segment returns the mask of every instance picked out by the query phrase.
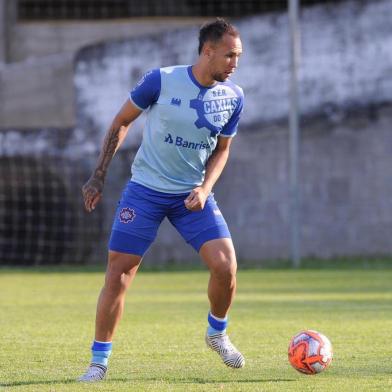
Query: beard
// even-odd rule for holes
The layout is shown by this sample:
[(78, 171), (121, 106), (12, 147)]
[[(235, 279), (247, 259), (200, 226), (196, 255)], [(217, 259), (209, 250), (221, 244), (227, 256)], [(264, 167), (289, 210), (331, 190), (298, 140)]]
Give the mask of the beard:
[(228, 76), (224, 73), (214, 73), (212, 76), (214, 80), (218, 81), (219, 82), (223, 82), (227, 80), (228, 78)]

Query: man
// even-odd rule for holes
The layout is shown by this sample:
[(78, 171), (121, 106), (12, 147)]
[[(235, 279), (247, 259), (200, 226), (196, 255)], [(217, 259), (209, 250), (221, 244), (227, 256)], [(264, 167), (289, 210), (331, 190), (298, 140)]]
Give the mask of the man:
[(208, 346), (219, 354), (226, 365), (233, 368), (244, 367), (245, 358), (231, 343), (226, 333), (227, 315), (235, 293), (236, 285), (236, 257), (229, 230), (211, 192), (227, 161), (232, 140), (237, 131), (238, 122), (243, 106), (243, 91), (228, 79), (236, 68), (243, 49), (238, 31), (225, 20), (219, 18), (199, 29), (199, 59), (193, 66), (176, 66), (157, 69), (147, 72), (131, 92), (129, 97), (115, 117), (105, 139), (96, 169), (82, 190), (86, 209), (91, 212), (100, 200), (106, 174), (110, 161), (126, 136), (129, 126), (143, 110), (147, 110), (147, 119), (143, 135), (143, 140), (132, 165), (132, 177), (125, 188), (115, 216), (109, 246), (108, 263), (104, 286), (98, 299), (95, 338), (92, 347), (92, 358), (90, 366), (79, 381), (99, 381), (105, 377), (114, 333), (123, 312), (125, 293), (136, 273), (144, 254), (155, 238), (159, 225), (166, 216), (187, 242), (198, 252), (210, 271), (208, 295), (210, 301), (209, 324), (205, 338)]

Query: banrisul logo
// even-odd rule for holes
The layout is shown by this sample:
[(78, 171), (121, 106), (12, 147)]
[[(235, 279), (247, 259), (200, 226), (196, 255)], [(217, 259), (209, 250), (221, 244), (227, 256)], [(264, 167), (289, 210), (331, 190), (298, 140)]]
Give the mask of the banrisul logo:
[(218, 85), (218, 86), (211, 89), (201, 89), (197, 98), (190, 101), (190, 107), (196, 110), (198, 117), (194, 124), (199, 128), (205, 127), (211, 131), (211, 136), (213, 137), (219, 133), (220, 133), (223, 127), (228, 121), (239, 103), (239, 98), (231, 88), (227, 86)]
[(170, 133), (165, 137), (165, 142), (171, 144), (173, 144), (173, 139)]
[(178, 136), (173, 136), (169, 133), (166, 137), (165, 135), (164, 143), (172, 144), (178, 147), (190, 149), (195, 150), (202, 150), (209, 149), (211, 148), (209, 144), (202, 141), (198, 142), (191, 141), (187, 140), (182, 137)]

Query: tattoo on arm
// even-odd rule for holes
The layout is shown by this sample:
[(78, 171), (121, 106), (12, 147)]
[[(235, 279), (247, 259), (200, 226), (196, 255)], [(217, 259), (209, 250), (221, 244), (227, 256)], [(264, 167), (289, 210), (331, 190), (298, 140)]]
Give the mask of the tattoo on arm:
[(117, 126), (113, 125), (110, 129), (105, 138), (101, 152), (99, 157), (97, 166), (94, 172), (94, 176), (102, 181), (104, 180), (109, 165), (115, 153), (119, 143), (120, 139), (119, 135), (121, 128)]

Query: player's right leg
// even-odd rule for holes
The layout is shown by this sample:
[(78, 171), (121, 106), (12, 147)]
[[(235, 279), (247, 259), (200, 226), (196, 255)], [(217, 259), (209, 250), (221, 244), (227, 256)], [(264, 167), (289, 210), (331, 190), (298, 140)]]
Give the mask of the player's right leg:
[(142, 259), (141, 255), (127, 254), (113, 251), (109, 251), (108, 265), (105, 277), (105, 283), (102, 289), (98, 300), (96, 318), (95, 340), (101, 342), (111, 342), (116, 328), (123, 314), (125, 295), (128, 288), (135, 276)]
[(85, 373), (78, 381), (93, 382), (102, 380), (106, 375), (108, 360), (111, 353), (113, 336), (121, 318), (123, 311), (126, 291), (134, 278), (143, 256), (155, 238), (159, 225), (165, 215), (165, 208), (154, 201), (149, 191), (143, 187), (133, 183), (129, 183), (124, 192), (118, 207), (114, 221), (109, 246), (109, 256), (104, 286), (99, 297), (97, 306), (95, 339), (92, 346), (92, 358), (90, 366)]
[(141, 261), (142, 257), (138, 255), (109, 251), (108, 264), (105, 278), (105, 282), (98, 299), (95, 328), (95, 339), (91, 347), (92, 353), (92, 357), (90, 365), (85, 373), (78, 380), (84, 382), (93, 382), (102, 380), (106, 375), (109, 357), (111, 353), (113, 335), (118, 325), (123, 313), (126, 291), (134, 278)]

